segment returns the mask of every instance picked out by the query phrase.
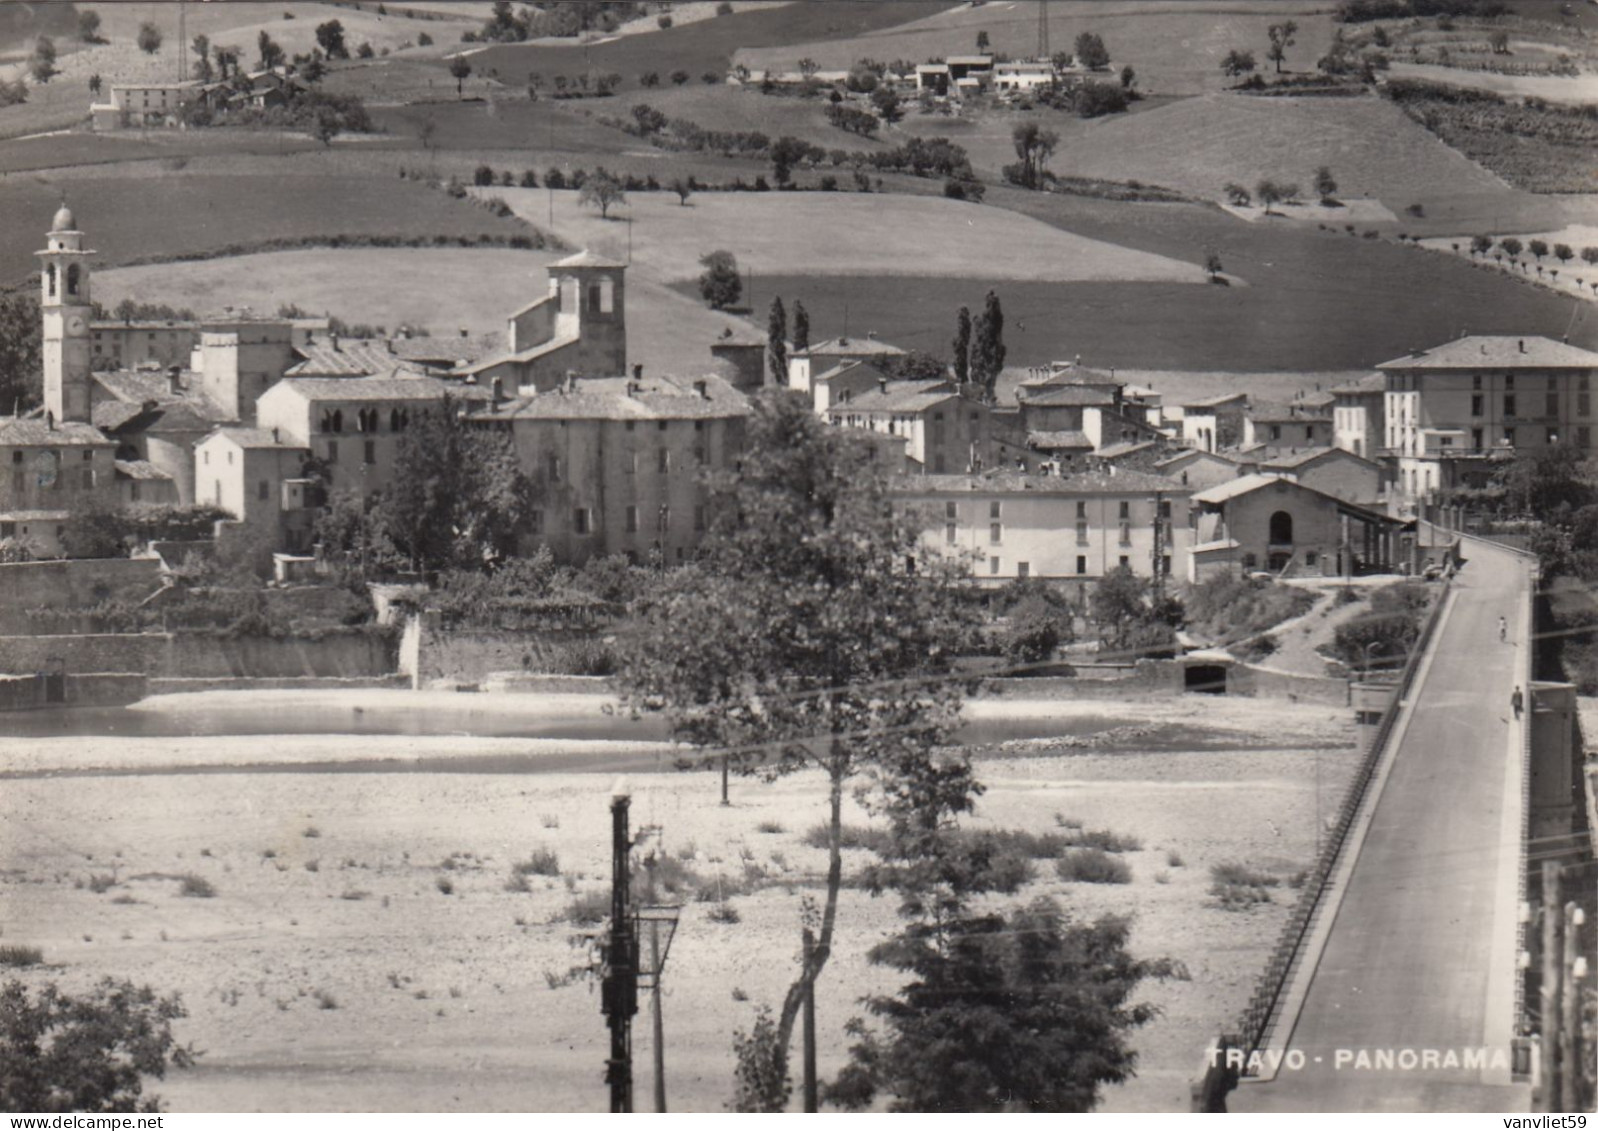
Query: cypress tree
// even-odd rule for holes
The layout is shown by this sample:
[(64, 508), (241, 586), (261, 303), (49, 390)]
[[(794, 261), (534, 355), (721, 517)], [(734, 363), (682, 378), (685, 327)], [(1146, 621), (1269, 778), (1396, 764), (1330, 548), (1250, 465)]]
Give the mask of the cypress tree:
[(787, 381), (787, 324), (786, 313), (780, 297), (774, 297), (771, 304), (768, 320), (768, 360), (773, 385), (784, 386)]
[(795, 352), (803, 351), (809, 349), (809, 316), (802, 302), (796, 300), (793, 313), (793, 324), (792, 341)]
[(962, 305), (957, 312), (957, 330), (952, 344), (953, 350), (953, 367), (958, 384), (963, 385), (970, 379), (970, 362), (969, 357), (971, 344), (972, 322), (969, 309)]

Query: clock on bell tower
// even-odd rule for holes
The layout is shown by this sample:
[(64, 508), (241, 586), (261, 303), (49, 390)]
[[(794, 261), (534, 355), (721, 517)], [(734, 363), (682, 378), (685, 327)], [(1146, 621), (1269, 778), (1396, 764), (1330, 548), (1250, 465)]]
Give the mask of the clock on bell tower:
[(71, 211), (63, 204), (55, 215), (45, 250), (35, 252), (41, 261), (41, 290), (43, 385), (45, 407), (55, 421), (90, 422), (90, 383), (92, 379), (89, 324), (91, 316), (89, 259), (96, 253), (82, 248), (83, 233), (76, 229)]

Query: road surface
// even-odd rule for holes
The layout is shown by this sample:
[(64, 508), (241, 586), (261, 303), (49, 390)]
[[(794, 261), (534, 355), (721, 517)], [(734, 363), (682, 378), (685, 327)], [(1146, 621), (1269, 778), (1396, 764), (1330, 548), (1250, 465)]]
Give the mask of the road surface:
[[(1510, 1084), (1508, 1061), (1513, 1009), (1519, 825), (1518, 737), (1512, 733), (1511, 691), (1523, 677), (1522, 651), (1529, 646), (1527, 559), (1476, 541), (1465, 545), (1469, 561), (1458, 577), (1410, 717), (1285, 1051), (1303, 1066), (1286, 1061), (1270, 1082), (1245, 1082), (1227, 1099), (1230, 1111), (1504, 1111), (1523, 1107), (1528, 1089)], [(1498, 641), (1498, 617), (1510, 622), (1510, 642)]]

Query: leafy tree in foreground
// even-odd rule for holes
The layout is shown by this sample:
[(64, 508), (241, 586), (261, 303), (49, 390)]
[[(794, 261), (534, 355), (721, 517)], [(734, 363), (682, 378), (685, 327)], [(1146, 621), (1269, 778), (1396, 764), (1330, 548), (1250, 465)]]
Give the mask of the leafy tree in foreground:
[(0, 1111), (15, 1112), (66, 1113), (160, 1112), (159, 1096), (143, 1096), (143, 1077), (163, 1078), (167, 1067), (189, 1067), (196, 1056), (190, 1048), (175, 1044), (170, 1023), (187, 1015), (177, 995), (160, 999), (152, 989), (107, 978), (88, 994), (73, 997), (49, 982), (32, 997), (20, 981), (10, 980), (0, 990)]
[(923, 543), (921, 520), (896, 500), (869, 440), (823, 423), (800, 396), (773, 391), (757, 398), (748, 426), (741, 473), (713, 477), (712, 529), (698, 565), (672, 573), (638, 611), (638, 626), (621, 659), (624, 700), (636, 711), (661, 703), (674, 736), (737, 771), (770, 780), (806, 768), (820, 769), (828, 783), (828, 863), (814, 959), (791, 986), (776, 1018), (776, 1056), (783, 1066), (805, 990), (820, 976), (835, 945), (842, 883), (842, 830), (844, 793), (853, 784), (868, 798), (892, 796), (924, 768), (957, 721), (962, 691), (950, 668), (971, 633), (963, 569)]
[(1110, 61), (1110, 55), (1101, 37), (1097, 33), (1083, 32), (1077, 36), (1075, 43), (1075, 57), (1082, 66), (1096, 70), (1106, 67)]
[(137, 33), (136, 40), (138, 47), (147, 54), (154, 54), (159, 51), (163, 40), (162, 34), (158, 26), (151, 22), (145, 22), (140, 25)]
[(461, 403), (446, 396), (440, 405), (417, 413), (400, 439), (394, 481), (363, 510), (358, 502), (337, 499), (319, 532), (329, 549), (351, 558), (358, 554), (365, 566), (404, 565), (414, 571), (483, 570), (514, 552), (517, 527), (525, 515), (532, 487), (520, 470), (515, 453), (505, 435), (477, 429), (460, 417)]
[(721, 310), (733, 305), (741, 298), (742, 281), (735, 256), (730, 251), (718, 250), (701, 257), (700, 264), (704, 269), (699, 278), (700, 293), (713, 309)]
[(330, 59), (348, 59), (349, 55), (344, 36), (345, 30), (339, 20), (333, 19), (318, 25), (315, 31), (317, 42), (321, 51)]

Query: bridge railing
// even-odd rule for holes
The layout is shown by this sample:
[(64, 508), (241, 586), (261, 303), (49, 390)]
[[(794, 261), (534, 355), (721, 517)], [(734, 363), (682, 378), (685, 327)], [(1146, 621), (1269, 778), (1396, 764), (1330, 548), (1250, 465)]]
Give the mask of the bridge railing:
[(1350, 782), (1334, 824), (1304, 884), (1253, 995), (1238, 1024), (1244, 1056), (1262, 1048), (1278, 1014), (1296, 960), (1301, 951), (1319, 905), (1330, 884), (1346, 842), (1391, 738), (1400, 705), (1412, 688), (1421, 663), (1434, 638), (1437, 625), (1452, 583), (1447, 581), (1429, 613), (1394, 687), (1392, 697)]

